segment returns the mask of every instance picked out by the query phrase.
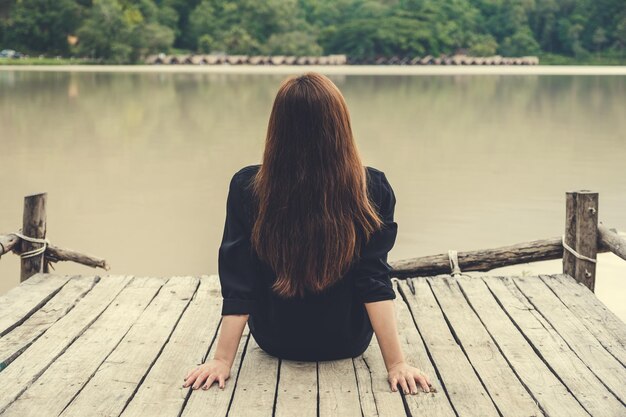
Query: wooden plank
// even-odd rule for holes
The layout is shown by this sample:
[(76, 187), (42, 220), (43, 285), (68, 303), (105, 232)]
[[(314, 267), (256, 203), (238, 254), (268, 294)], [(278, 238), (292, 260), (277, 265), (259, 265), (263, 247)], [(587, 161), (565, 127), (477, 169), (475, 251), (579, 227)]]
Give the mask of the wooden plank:
[(626, 402), (626, 370), (622, 364), (612, 356), (573, 314), (538, 277), (514, 277), (513, 281), (530, 302), (554, 328), (576, 354), (591, 370), (609, 390), (615, 394), (622, 402)]
[[(598, 238), (598, 193), (585, 190), (577, 191), (576, 204), (576, 246), (573, 247), (576, 252), (581, 255), (595, 260), (597, 257), (598, 246), (597, 242)], [(576, 258), (574, 262), (576, 263), (576, 268), (574, 277), (576, 281), (581, 282), (594, 291), (595, 285), (596, 263), (583, 259)]]
[(171, 277), (133, 325), (115, 349), (100, 366), (94, 375), (62, 413), (62, 417), (93, 415), (119, 415), (160, 353), (198, 286), (200, 280), (195, 277)]
[(442, 383), (450, 398), (452, 405), (459, 417), (468, 416), (499, 416), (496, 408), (468, 360), (452, 334), (425, 278), (410, 279), (413, 289), (411, 289), (406, 282), (400, 282), (400, 289), (408, 304), (419, 331), (424, 339), (428, 350), (442, 379)]
[(485, 328), (467, 302), (459, 287), (455, 278), (447, 277), (438, 277), (436, 278), (428, 278), (428, 282), (443, 312), (457, 339), (499, 410), (504, 415), (515, 417), (539, 416), (543, 414), (535, 402), (514, 373)]
[(262, 417), (272, 416), (273, 412), (279, 366), (279, 359), (268, 354), (259, 347), (253, 335), (249, 339), (241, 367), (237, 379), (237, 385), (228, 415), (230, 417)]
[(319, 417), (339, 416), (346, 417), (361, 417), (361, 410), (355, 370), (353, 363), (352, 358), (338, 360), (318, 362), (319, 400)]
[[(566, 192), (566, 202), (565, 227), (564, 240), (567, 245), (572, 248), (576, 248), (576, 224), (577, 192)], [(563, 272), (573, 277), (576, 273), (576, 258), (573, 253), (567, 250), (563, 250), (563, 258), (562, 262), (563, 266)]]
[(208, 349), (212, 343), (218, 328), (221, 316), (220, 312), (221, 302), (220, 286), (217, 275), (201, 277), (199, 287), (192, 300), (162, 352), (132, 399), (121, 415), (125, 417), (150, 415), (177, 416), (183, 407), (188, 389), (182, 387), (182, 382), (187, 371), (197, 365), (204, 362)]
[[(608, 391), (581, 360), (575, 354), (545, 319), (538, 313), (514, 284), (511, 278), (486, 277), (485, 281), (494, 294), (501, 300), (507, 300), (503, 305), (508, 314), (543, 359), (584, 408), (593, 416), (613, 417), (626, 411), (620, 402), (612, 395)], [(537, 277), (529, 277), (525, 280), (535, 280), (544, 285)], [(544, 291), (550, 291), (546, 287)]]
[[(219, 389), (215, 383), (207, 390), (200, 389), (194, 390), (188, 386), (186, 395), (187, 401), (182, 412), (181, 417), (194, 417), (204, 415), (210, 410), (211, 417), (224, 417), (228, 414), (229, 405), (235, 390), (238, 384), (238, 375), (240, 371), (242, 359), (245, 355), (247, 345), (250, 339), (248, 326), (246, 325), (244, 329), (228, 380), (226, 380), (224, 389)], [(221, 328), (221, 324), (215, 339), (205, 360), (214, 356)], [(235, 416), (231, 412), (229, 416)], [(181, 386), (184, 381), (180, 381)], [(247, 395), (244, 391), (243, 396)]]
[[(115, 347), (154, 297), (166, 280), (141, 277), (134, 277), (92, 325), (60, 356), (49, 367), (28, 390), (23, 393), (1, 416), (6, 417), (38, 417), (44, 409), (48, 415), (57, 416), (67, 406)], [(107, 277), (102, 280), (118, 279), (113, 277)]]
[(499, 304), (508, 305), (515, 305), (512, 294), (504, 294), (496, 300), (483, 280), (477, 277), (460, 276), (457, 281), (470, 304), (519, 378), (544, 412), (550, 416), (589, 416), (586, 412), (540, 357), (535, 352)]
[(411, 415), (416, 416), (424, 415), (431, 417), (452, 417), (456, 416), (445, 390), (427, 352), (426, 347), (416, 327), (408, 307), (399, 288), (397, 279), (392, 279), (396, 296), (394, 300), (400, 343), (407, 363), (420, 369), (428, 376), (432, 386), (437, 391), (428, 393), (419, 392), (415, 395), (408, 395), (404, 396)]
[(100, 279), (99, 277), (91, 276), (85, 277), (79, 276), (73, 278), (65, 285), (60, 290), (53, 298), (35, 312), (19, 326), (14, 329), (0, 339), (0, 370), (3, 369), (18, 356), (52, 325), (71, 310)]
[(23, 392), (90, 326), (107, 307), (123, 288), (127, 285), (131, 278), (127, 276), (111, 276), (102, 278), (96, 286), (67, 314), (55, 323), (24, 352), (0, 373), (0, 384), (3, 388), (0, 392), (0, 413), (8, 406)]
[(0, 337), (5, 335), (14, 328), (18, 326), (43, 305), (49, 301), (66, 283), (70, 278), (70, 276), (40, 273), (32, 276), (0, 297)]
[(290, 417), (296, 415), (299, 417), (317, 417), (317, 363), (301, 361), (281, 360), (280, 367), (279, 384), (278, 384), (275, 417)]
[[(544, 239), (495, 248), (458, 252), (459, 267), (464, 271), (486, 271), (496, 268), (511, 265), (554, 259), (560, 259), (563, 255), (563, 248), (560, 236), (555, 238)], [(448, 254), (433, 255), (390, 262), (392, 268), (391, 277), (419, 277), (450, 273), (450, 262)]]
[[(46, 237), (46, 216), (47, 192), (29, 195), (24, 197), (22, 234), (26, 237), (41, 239)], [(48, 273), (48, 265), (43, 252), (40, 255), (21, 258), (21, 267), (20, 280), (24, 281), (33, 275), (41, 272)], [(43, 247), (43, 243), (33, 243), (22, 238), (19, 252), (22, 253)]]
[[(353, 359), (354, 364), (356, 371), (360, 402), (364, 417), (392, 417), (405, 416), (406, 414), (400, 391), (392, 392), (388, 380), (388, 375), (376, 336), (374, 335), (369, 346), (363, 354)], [(422, 391), (415, 395), (427, 396)]]
[(626, 324), (604, 305), (585, 285), (578, 283), (569, 276), (561, 274), (557, 275), (540, 275), (540, 277), (550, 288), (560, 300), (583, 324), (598, 340), (603, 347), (619, 360), (622, 365), (626, 365)]

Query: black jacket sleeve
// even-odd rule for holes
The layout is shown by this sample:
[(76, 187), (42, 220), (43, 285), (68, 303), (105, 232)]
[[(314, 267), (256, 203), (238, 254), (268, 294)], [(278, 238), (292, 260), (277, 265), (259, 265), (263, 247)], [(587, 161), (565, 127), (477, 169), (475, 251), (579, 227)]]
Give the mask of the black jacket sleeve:
[(396, 200), (394, 192), (384, 173), (381, 176), (379, 214), (384, 223), (382, 228), (374, 232), (362, 250), (361, 257), (357, 264), (355, 274), (355, 282), (356, 296), (359, 301), (365, 303), (391, 299), (395, 299), (396, 295), (391, 282), (389, 274), (392, 269), (387, 260), (388, 253), (394, 246), (396, 239), (398, 226), (394, 219), (394, 215)]
[(218, 273), (221, 285), (221, 292), (223, 299), (221, 315), (249, 314), (254, 311), (257, 300), (254, 280), (257, 276), (258, 272), (250, 241), (250, 231), (245, 219), (243, 203), (240, 186), (235, 174), (230, 182), (226, 208), (226, 217), (222, 241), (219, 249), (218, 260)]

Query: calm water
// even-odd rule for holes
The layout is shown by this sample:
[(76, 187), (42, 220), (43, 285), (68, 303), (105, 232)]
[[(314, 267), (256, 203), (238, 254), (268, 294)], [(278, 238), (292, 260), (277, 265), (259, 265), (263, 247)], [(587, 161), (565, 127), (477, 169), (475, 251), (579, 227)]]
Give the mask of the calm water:
[[(0, 232), (16, 231), (21, 225), (23, 195), (48, 191), (48, 238), (55, 244), (105, 257), (112, 266), (110, 273), (148, 275), (212, 274), (217, 272), (217, 251), (223, 230), (228, 179), (242, 166), (260, 162), (268, 116), (282, 74), (73, 72), (5, 71), (0, 71)], [(331, 75), (348, 101), (363, 162), (385, 171), (396, 192), (399, 236), (389, 260), (461, 250), (492, 247), (563, 234), (566, 190), (589, 189), (600, 192), (600, 221), (626, 231), (626, 75)], [(599, 256), (596, 294), (626, 321), (626, 263), (609, 253)], [(0, 294), (19, 283), (19, 258), (10, 253), (0, 260)], [(506, 272), (561, 272), (560, 260), (507, 268)], [(58, 273), (95, 273), (88, 267), (63, 263), (55, 265)]]

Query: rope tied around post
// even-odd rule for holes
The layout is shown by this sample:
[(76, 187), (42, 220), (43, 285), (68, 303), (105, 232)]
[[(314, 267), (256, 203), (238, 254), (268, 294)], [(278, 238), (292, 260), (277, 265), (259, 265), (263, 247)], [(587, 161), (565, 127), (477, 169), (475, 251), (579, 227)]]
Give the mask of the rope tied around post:
[(463, 273), (462, 272), (459, 265), (458, 259), (458, 255), (456, 250), (448, 250), (448, 257), (450, 262), (451, 274), (453, 276), (460, 275)]
[(565, 239), (565, 235), (562, 235), (562, 242), (563, 248), (569, 252), (574, 256), (579, 259), (591, 262), (595, 264), (597, 261), (596, 259), (590, 258), (580, 254), (568, 245), (566, 244)]
[(32, 257), (43, 254), (46, 250), (50, 242), (47, 238), (35, 238), (27, 236), (21, 233), (22, 229), (20, 228), (20, 232), (14, 232), (10, 234), (15, 235), (21, 239), (33, 243), (38, 243), (43, 245), (38, 248), (32, 250), (19, 253), (20, 257), (25, 258)]

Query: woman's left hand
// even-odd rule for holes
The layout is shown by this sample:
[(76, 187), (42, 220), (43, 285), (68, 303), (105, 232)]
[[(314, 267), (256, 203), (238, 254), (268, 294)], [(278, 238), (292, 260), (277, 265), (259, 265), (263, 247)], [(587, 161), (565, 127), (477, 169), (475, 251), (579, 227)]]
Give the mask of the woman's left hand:
[(400, 384), (405, 394), (411, 393), (412, 394), (417, 394), (418, 390), (418, 384), (424, 392), (430, 392), (432, 387), (428, 377), (417, 368), (409, 365), (405, 362), (401, 362), (392, 366), (388, 370), (388, 380), (391, 386), (392, 391), (397, 391), (397, 385)]

